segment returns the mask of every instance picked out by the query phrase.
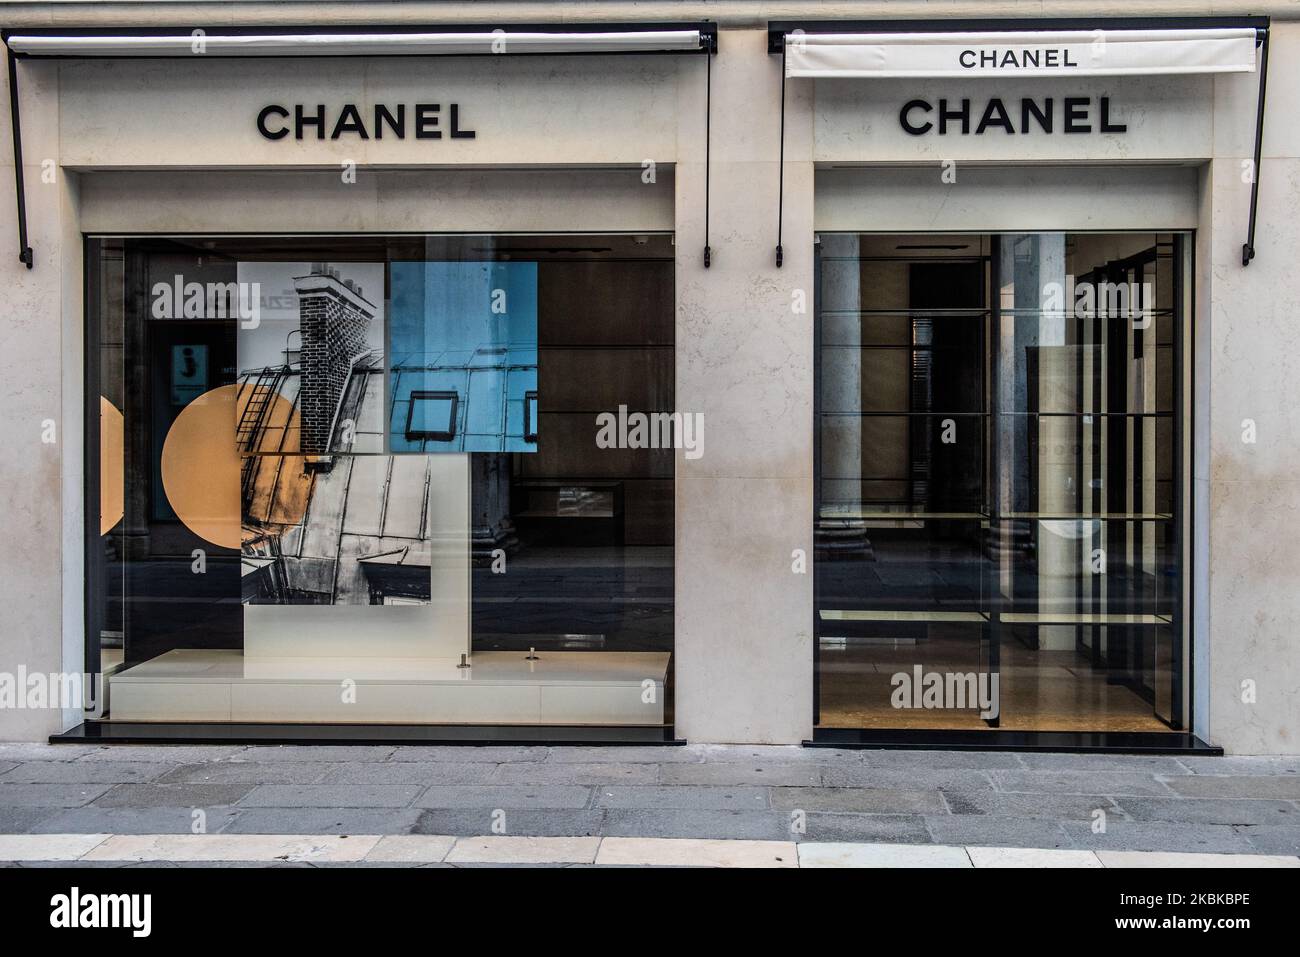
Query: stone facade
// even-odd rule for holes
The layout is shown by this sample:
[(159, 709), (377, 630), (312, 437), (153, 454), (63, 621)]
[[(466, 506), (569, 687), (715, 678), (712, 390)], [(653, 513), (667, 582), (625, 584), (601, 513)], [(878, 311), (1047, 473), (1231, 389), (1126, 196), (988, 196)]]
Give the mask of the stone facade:
[[(983, 136), (955, 158), (930, 139), (925, 154), (895, 131), (897, 102), (876, 126), (849, 86), (791, 82), (785, 101), (785, 266), (775, 268), (781, 60), (766, 51), (767, 18), (904, 17), (987, 17), (1098, 16), (1095, 2), (753, 2), (737, 3), (580, 3), (564, 7), (565, 20), (720, 18), (722, 29), (712, 75), (711, 269), (705, 269), (705, 66), (700, 57), (476, 58), (270, 62), (83, 63), (33, 62), (18, 65), (34, 270), (18, 262), (13, 203), (0, 204), (0, 274), (9, 298), (10, 335), (0, 362), (5, 401), (0, 472), (11, 561), (0, 595), (0, 671), (79, 670), (83, 646), (83, 233), (673, 230), (677, 247), (677, 407), (708, 415), (710, 444), (703, 459), (677, 461), (676, 731), (695, 742), (796, 743), (812, 735), (812, 576), (792, 573), (792, 552), (812, 553), (813, 314), (792, 309), (799, 293), (812, 302), (815, 229), (1053, 229), (1064, 203), (1093, 229), (1133, 228), (1101, 208), (1121, 190), (1146, 226), (1196, 230), (1193, 540), (1188, 545), (1197, 734), (1235, 754), (1300, 753), (1300, 588), (1300, 413), (1292, 401), (1298, 353), (1288, 328), (1300, 303), (1293, 267), (1300, 256), (1300, 131), (1293, 118), (1300, 89), (1300, 26), (1293, 3), (1237, 0), (1127, 4), (1125, 16), (1274, 15), (1256, 261), (1242, 269), (1256, 78), (1117, 78), (1104, 84), (1114, 100), (1141, 105), (1148, 123), (1125, 134), (1143, 153), (1107, 151), (1101, 139)], [(366, 90), (395, 103), (432, 89), (461, 104), (476, 139), (270, 142), (257, 135), (253, 120), (267, 100), (344, 103)], [(356, 22), (367, 14), (355, 4), (323, 3), (307, 14), (266, 4), (30, 4), (10, 10), (10, 27), (198, 23)], [(386, 7), (384, 21), (423, 23), (519, 20), (518, 4), (411, 3)], [(81, 720), (78, 710), (0, 712), (0, 739), (35, 740)], [(1172, 219), (1161, 187), (1144, 188), (1135, 171), (1165, 162), (1195, 181)], [(892, 190), (901, 180), (938, 184), (941, 161), (964, 163), (951, 189)], [(2, 188), (12, 189), (13, 159), (0, 151)], [(356, 183), (340, 183), (340, 163), (357, 163)], [(1242, 442), (1245, 419), (1257, 424), (1258, 442)], [(56, 440), (40, 440), (44, 422), (55, 423)], [(318, 308), (340, 308), (338, 292)]]

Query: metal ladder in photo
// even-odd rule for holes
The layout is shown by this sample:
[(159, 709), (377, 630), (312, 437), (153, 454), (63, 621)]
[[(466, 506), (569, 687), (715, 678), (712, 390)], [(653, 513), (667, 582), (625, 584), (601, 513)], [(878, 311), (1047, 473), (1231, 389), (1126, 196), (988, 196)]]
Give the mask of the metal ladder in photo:
[(250, 390), (237, 426), (236, 437), (237, 450), (245, 454), (241, 466), (241, 488), (243, 496), (247, 499), (256, 473), (254, 456), (270, 409), (286, 372), (286, 366), (272, 367), (264, 367), (256, 373), (256, 380), (251, 375), (240, 390), (241, 394), (245, 389)]

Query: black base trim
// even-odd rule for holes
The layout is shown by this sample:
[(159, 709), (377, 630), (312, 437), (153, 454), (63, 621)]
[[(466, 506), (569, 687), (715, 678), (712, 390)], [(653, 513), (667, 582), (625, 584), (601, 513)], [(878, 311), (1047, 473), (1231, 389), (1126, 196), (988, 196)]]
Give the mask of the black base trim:
[(87, 722), (49, 738), (50, 743), (143, 744), (200, 745), (204, 744), (367, 745), (424, 744), (480, 746), (566, 745), (681, 746), (687, 742), (675, 738), (671, 727), (507, 726), (360, 725), (149, 723), (101, 721)]
[(839, 729), (815, 729), (812, 740), (803, 742), (805, 747), (979, 751), (1023, 751), (1085, 753), (1091, 752), (1221, 756), (1224, 749), (1206, 743), (1190, 733), (1136, 732), (1034, 732), (999, 730), (900, 731)]

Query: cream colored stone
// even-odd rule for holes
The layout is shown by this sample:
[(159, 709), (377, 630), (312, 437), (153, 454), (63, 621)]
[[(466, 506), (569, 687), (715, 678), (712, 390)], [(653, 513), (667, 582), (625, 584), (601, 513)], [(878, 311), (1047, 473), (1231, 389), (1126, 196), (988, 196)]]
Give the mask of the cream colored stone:
[[(816, 222), (819, 230), (923, 232), (938, 229), (979, 232), (1026, 231), (1152, 230), (1157, 224), (1163, 229), (1195, 229), (1197, 225), (1197, 171), (1190, 167), (1136, 165), (1120, 169), (1112, 167), (1052, 166), (1038, 168), (965, 166), (956, 170), (956, 182), (944, 184), (940, 165), (892, 168), (822, 169), (816, 175)], [(1051, 195), (1053, 201), (1026, 205), (1018, 200), (1029, 190)]]
[(374, 847), (365, 855), (365, 860), (370, 861), (401, 863), (437, 863), (443, 861), (456, 842), (456, 837), (431, 835), (388, 835), (380, 838)]
[(379, 836), (312, 836), (232, 834), (183, 835), (114, 835), (85, 855), (82, 859), (97, 861), (266, 861), (350, 862), (364, 859), (380, 840)]
[(974, 867), (979, 868), (1098, 868), (1103, 866), (1094, 852), (1079, 850), (968, 846), (965, 849)]
[[(940, 158), (1063, 163), (1189, 159), (1200, 184), (1197, 225), (1197, 533), (1188, 561), (1198, 608), (1195, 730), (1235, 753), (1300, 753), (1294, 633), (1300, 622), (1300, 598), (1286, 572), (1300, 564), (1300, 413), (1289, 398), (1300, 370), (1288, 333), (1300, 301), (1293, 275), (1300, 248), (1300, 137), (1293, 122), (1300, 29), (1284, 2), (1178, 2), (1162, 13), (1275, 14), (1256, 261), (1240, 267), (1250, 190), (1241, 165), (1252, 147), (1255, 76), (1086, 83), (1146, 108), (1121, 151), (1116, 137), (1069, 137), (1065, 145), (988, 137), (898, 145), (896, 113), (867, 105), (894, 101), (900, 87), (789, 83), (786, 103), (785, 267), (774, 267), (780, 74), (761, 25), (774, 12), (771, 3), (683, 6), (654, 1), (615, 6), (643, 18), (717, 15), (727, 23), (713, 67), (712, 269), (704, 271), (703, 58), (542, 58), (520, 61), (213, 63), (22, 63), (20, 70), (29, 223), (37, 269), (16, 262), (14, 204), (0, 205), (0, 272), (7, 294), (7, 348), (0, 362), (6, 413), (0, 439), (10, 454), (0, 463), (9, 548), (17, 555), (0, 593), (0, 669), (79, 670), (82, 611), (80, 473), (82, 232), (441, 230), (463, 231), (675, 230), (677, 250), (677, 405), (706, 414), (705, 455), (677, 461), (676, 719), (679, 733), (698, 741), (798, 742), (812, 733), (811, 577), (789, 569), (796, 548), (811, 560), (814, 162), (895, 159), (929, 169)], [(270, 143), (252, 131), (249, 110), (275, 98), (396, 103), (432, 88), (441, 102), (459, 101), (479, 133), (474, 141)], [(40, 2), (12, 12), (12, 24), (155, 22), (150, 4), (117, 13)], [(1005, 228), (1049, 228), (1041, 217), (1057, 200), (1048, 173), (1022, 166), (1023, 211), (1007, 202)], [(0, 739), (37, 740), (80, 719), (78, 711), (0, 710)], [(509, 4), (415, 4), (393, 14), (406, 23), (512, 17)], [(932, 2), (826, 4), (817, 16), (933, 16)], [(1128, 173), (1119, 175), (1136, 225), (1185, 226), (1184, 206), (1162, 218), (1157, 193), (1137, 196)], [(990, 203), (955, 189), (930, 213), (938, 230)], [(1017, 4), (958, 0), (944, 15), (1017, 15)], [(1053, 14), (1090, 16), (1131, 12), (1121, 3), (1063, 1)], [(284, 12), (255, 2), (227, 12), (227, 21), (283, 22)], [(879, 208), (855, 194), (912, 174), (876, 172), (843, 194), (848, 202)], [(574, 19), (609, 18), (609, 4), (582, 3), (565, 10)], [(330, 4), (316, 16), (367, 18), (364, 6)], [(337, 182), (343, 159), (363, 164), (356, 185)], [(1106, 195), (1109, 166), (1078, 173)], [(1248, 447), (1239, 440), (1243, 418), (1255, 419), (1260, 441)], [(41, 183), (41, 162), (64, 161), (55, 184)], [(58, 423), (59, 443), (38, 441), (44, 419)], [(969, 170), (958, 175), (963, 188), (997, 176)], [(645, 158), (657, 162), (654, 186), (639, 180)], [(1258, 685), (1254, 703), (1240, 700), (1246, 679)], [(802, 290), (810, 311), (791, 309)], [(542, 171), (543, 163), (585, 168)]]
[(608, 837), (603, 839), (595, 862), (599, 865), (649, 866), (744, 867), (783, 868), (799, 866), (797, 847), (792, 842), (733, 840), (656, 839)]
[(110, 837), (106, 834), (0, 834), (0, 861), (70, 861), (79, 859)]
[[(139, 60), (64, 61), (58, 77), (65, 92), (59, 123), (61, 163), (69, 167), (132, 168), (159, 166), (159, 130), (168, 131), (167, 165), (206, 167), (313, 167), (339, 170), (343, 164), (421, 167), (538, 164), (568, 165), (639, 164), (645, 158), (668, 164), (677, 159), (675, 96), (678, 69), (691, 69), (682, 57), (648, 56), (624, 61), (614, 70), (606, 57), (485, 57), (270, 58), (236, 61), (239, 83), (228, 82), (233, 64), (219, 58), (194, 57), (172, 62)], [(406, 105), (407, 137), (350, 135), (316, 139), (314, 126), (301, 138), (266, 139), (257, 129), (259, 111), (273, 103), (285, 108), (325, 106), (328, 128), (344, 104), (353, 103), (370, 125), (376, 104)], [(415, 138), (414, 105), (439, 103), (441, 139)], [(475, 131), (474, 138), (450, 138), (450, 105), (458, 104), (462, 128)], [(581, 109), (575, 108), (575, 90), (582, 90)]]
[(1300, 867), (1300, 858), (1294, 857), (1269, 855), (1119, 851), (1097, 851), (1097, 856), (1103, 866), (1109, 868), (1285, 868)]
[(959, 846), (844, 843), (828, 842), (824, 843), (803, 843), (799, 845), (799, 867), (804, 868), (823, 868), (827, 867), (852, 868), (970, 868), (972, 863), (965, 849)]
[(596, 858), (601, 839), (597, 837), (536, 837), (514, 836), (486, 836), (457, 839), (455, 845), (445, 857), (448, 863), (548, 864), (592, 863)]
[(281, 171), (229, 171), (204, 173), (116, 171), (84, 175), (83, 224), (87, 231), (113, 233), (140, 230), (152, 232), (258, 231), (270, 220), (286, 231), (314, 231), (329, 222), (331, 229), (368, 231), (543, 232), (560, 230), (661, 232), (673, 230), (673, 168), (659, 168), (654, 184), (642, 183), (640, 167), (610, 170), (360, 170), (356, 184), (343, 185), (335, 172)]

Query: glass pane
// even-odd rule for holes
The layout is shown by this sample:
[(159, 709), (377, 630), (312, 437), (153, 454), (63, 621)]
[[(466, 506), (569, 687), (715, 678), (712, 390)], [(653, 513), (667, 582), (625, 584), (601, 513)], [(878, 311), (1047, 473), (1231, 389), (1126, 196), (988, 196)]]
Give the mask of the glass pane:
[(128, 721), (664, 725), (672, 722), (669, 673), (673, 635), (673, 448), (599, 439), (604, 415), (668, 415), (674, 408), (672, 237), (657, 236), (384, 236), (103, 239), (91, 245), (92, 327), (100, 357), (91, 379), (102, 397), (99, 472), (86, 482), (101, 510), (102, 537), (86, 557), (92, 590), (87, 658), (112, 672), (111, 720)]
[[(1156, 731), (1179, 727), (1182, 697), (1180, 376), (1186, 245), (1182, 235), (1055, 233), (971, 237), (832, 234), (820, 237), (816, 582), (820, 725), (834, 727)], [(981, 710), (950, 695), (965, 680), (998, 704)]]

